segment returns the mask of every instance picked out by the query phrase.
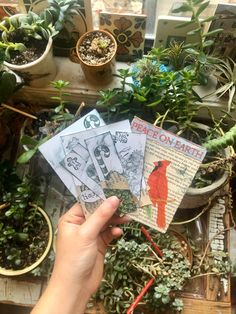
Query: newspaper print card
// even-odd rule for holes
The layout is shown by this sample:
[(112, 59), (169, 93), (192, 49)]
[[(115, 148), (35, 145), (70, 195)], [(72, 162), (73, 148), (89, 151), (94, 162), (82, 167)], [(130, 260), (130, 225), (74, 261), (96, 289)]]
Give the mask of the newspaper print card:
[(141, 205), (137, 212), (129, 215), (134, 219), (143, 223), (161, 232), (165, 233), (178, 207), (206, 153), (205, 148), (186, 140), (136, 117), (135, 117), (131, 125), (132, 131), (142, 133), (147, 135), (144, 165), (144, 177), (146, 185), (146, 189), (142, 190), (140, 203)]
[(76, 189), (75, 184), (79, 184), (78, 179), (72, 177), (71, 173), (66, 170), (61, 164), (61, 160), (63, 160), (65, 156), (65, 153), (61, 143), (61, 136), (68, 134), (74, 133), (80, 131), (88, 130), (94, 128), (105, 125), (97, 110), (93, 110), (87, 114), (62, 131), (40, 146), (39, 149), (42, 154), (60, 178), (71, 193), (77, 198), (77, 193)]

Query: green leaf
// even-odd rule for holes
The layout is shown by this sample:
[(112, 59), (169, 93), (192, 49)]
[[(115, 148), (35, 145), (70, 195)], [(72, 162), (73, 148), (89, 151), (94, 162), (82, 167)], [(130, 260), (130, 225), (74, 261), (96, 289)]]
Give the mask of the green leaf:
[(180, 6), (180, 7), (173, 10), (172, 9), (172, 13), (178, 13), (183, 12), (192, 11), (192, 10), (191, 6), (186, 3), (185, 3)]
[(134, 95), (135, 99), (136, 99), (141, 102), (145, 102), (147, 99), (143, 96), (136, 93), (134, 93)]
[(17, 50), (21, 52), (25, 51), (27, 49), (25, 45), (21, 43), (17, 43), (16, 45), (16, 49), (14, 50)]
[(203, 37), (207, 37), (218, 34), (219, 33), (223, 31), (223, 29), (221, 28), (217, 28), (219, 29), (216, 29), (207, 33), (203, 34)]
[(203, 45), (204, 49), (206, 47), (212, 46), (210, 45), (214, 44), (214, 41), (212, 40), (208, 40), (204, 42)]
[(21, 138), (21, 144), (23, 145), (27, 145), (35, 147), (37, 144), (38, 146), (38, 141), (35, 139), (27, 135), (23, 135)]
[(201, 19), (201, 24), (212, 21), (215, 19), (215, 16), (212, 16), (205, 18), (202, 20)]
[(28, 162), (33, 156), (37, 151), (37, 148), (36, 148), (29, 150), (20, 155), (17, 160), (17, 163), (22, 164)]
[(44, 13), (44, 19), (47, 25), (48, 25), (53, 22), (53, 17), (50, 11), (51, 10), (45, 10)]
[(162, 98), (152, 103), (147, 105), (147, 107), (153, 107), (160, 103), (162, 100)]
[(193, 0), (193, 4), (196, 5), (200, 4), (201, 3), (205, 1), (203, 0)]
[(196, 13), (197, 18), (205, 9), (206, 9), (210, 2), (211, 1), (207, 1), (207, 2), (201, 4), (198, 9)]
[(16, 266), (19, 266), (21, 263), (21, 259), (17, 258), (19, 259), (16, 259), (14, 263), (15, 263)]
[(17, 18), (11, 18), (11, 23), (16, 30), (19, 26), (19, 23)]
[(60, 105), (58, 106), (54, 109), (55, 113), (59, 113), (63, 108), (63, 107), (64, 106)]
[(206, 55), (202, 52), (200, 52), (198, 56), (198, 59), (201, 64), (205, 64), (207, 60)]
[(189, 36), (199, 34), (201, 30), (201, 28), (196, 28), (198, 29), (195, 29), (191, 31), (187, 32), (187, 36), (188, 34)]
[(195, 55), (198, 55), (200, 53), (198, 51), (192, 48), (187, 48), (186, 51), (187, 53)]
[(185, 27), (194, 23), (196, 22), (193, 20), (190, 21), (184, 22), (180, 24), (178, 24), (175, 28), (177, 29)]
[(49, 97), (54, 100), (59, 100), (60, 102), (61, 98), (57, 96), (51, 96), (53, 97)]
[(24, 242), (28, 240), (29, 239), (29, 235), (27, 233), (19, 232), (20, 233), (16, 233), (15, 238), (19, 241)]
[(170, 297), (168, 296), (163, 296), (161, 299), (163, 304), (168, 304), (170, 301)]

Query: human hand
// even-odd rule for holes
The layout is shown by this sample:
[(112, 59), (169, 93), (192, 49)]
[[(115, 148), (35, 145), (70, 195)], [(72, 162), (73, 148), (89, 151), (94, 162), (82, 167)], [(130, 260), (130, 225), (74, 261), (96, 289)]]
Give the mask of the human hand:
[(108, 244), (114, 239), (118, 238), (122, 235), (122, 231), (119, 227), (111, 226), (131, 221), (127, 216), (120, 217), (115, 213), (119, 205), (119, 201), (117, 197), (113, 196), (104, 201), (98, 209), (86, 220), (79, 204), (75, 204), (66, 214), (62, 216), (59, 222), (56, 249), (56, 258), (52, 278), (56, 278), (57, 282), (65, 282), (70, 283), (73, 287), (82, 286), (84, 294), (89, 298), (97, 289), (101, 281), (103, 273), (104, 257)]

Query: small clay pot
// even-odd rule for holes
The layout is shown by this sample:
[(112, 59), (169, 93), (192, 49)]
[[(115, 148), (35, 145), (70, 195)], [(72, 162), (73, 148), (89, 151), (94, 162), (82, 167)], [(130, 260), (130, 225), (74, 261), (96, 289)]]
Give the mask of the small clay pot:
[[(100, 85), (101, 84), (105, 84), (109, 83), (112, 79), (115, 72), (115, 63), (116, 65), (115, 57), (117, 49), (117, 44), (115, 39), (112, 34), (106, 31), (100, 30), (96, 30), (94, 31), (90, 31), (81, 36), (76, 45), (76, 53), (77, 61), (75, 60), (73, 61), (79, 62), (86, 78), (89, 82)], [(104, 63), (96, 64), (91, 64), (83, 60), (81, 56), (80, 50), (81, 44), (83, 44), (84, 40), (90, 36), (92, 36), (98, 32), (101, 33), (107, 36), (111, 39), (112, 43), (114, 46), (114, 50), (110, 56), (108, 60), (107, 59)]]

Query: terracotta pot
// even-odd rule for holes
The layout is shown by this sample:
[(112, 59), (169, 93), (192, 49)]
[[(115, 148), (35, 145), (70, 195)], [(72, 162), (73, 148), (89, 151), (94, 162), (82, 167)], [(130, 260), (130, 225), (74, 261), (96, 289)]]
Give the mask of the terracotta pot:
[[(17, 74), (24, 79), (26, 85), (34, 87), (41, 87), (47, 85), (52, 81), (53, 81), (56, 75), (57, 71), (56, 64), (53, 55), (52, 45), (53, 41), (50, 36), (48, 43), (44, 52), (42, 56), (34, 61), (24, 65), (16, 65), (5, 61), (4, 63), (9, 69), (13, 71)], [(22, 16), (24, 14), (17, 14), (11, 17)]]
[[(221, 176), (214, 181), (211, 185), (201, 188), (189, 187), (186, 193), (183, 198), (181, 203), (179, 207), (185, 209), (190, 208), (188, 209), (197, 208), (206, 205), (209, 201), (212, 198), (216, 197), (219, 193), (221, 188), (228, 182), (230, 175), (230, 168), (229, 171), (225, 170)], [(209, 128), (208, 126), (200, 123), (197, 123), (199, 129), (207, 131)], [(225, 151), (225, 156), (228, 157), (231, 155), (231, 148), (227, 148), (223, 151)]]
[(45, 222), (48, 226), (49, 236), (47, 245), (44, 252), (37, 261), (23, 269), (15, 270), (11, 269), (7, 269), (0, 267), (0, 275), (9, 276), (16, 276), (25, 274), (31, 271), (40, 265), (46, 257), (50, 250), (52, 244), (53, 236), (53, 231), (51, 222), (47, 214), (44, 210), (39, 207), (35, 205), (32, 206), (36, 206), (38, 211), (40, 212), (45, 220)]
[[(91, 31), (87, 32), (81, 36), (76, 45), (76, 54), (77, 62), (79, 62), (86, 78), (89, 81), (95, 84), (104, 84), (109, 83), (112, 79), (115, 72), (115, 66), (116, 64), (115, 57), (117, 49), (117, 44), (115, 39), (112, 34), (106, 31), (100, 30), (94, 30), (96, 31)], [(102, 64), (96, 65), (92, 65), (83, 61), (80, 55), (79, 49), (85, 38), (91, 34), (98, 32), (105, 34), (111, 39), (115, 46), (114, 52), (109, 60)]]

